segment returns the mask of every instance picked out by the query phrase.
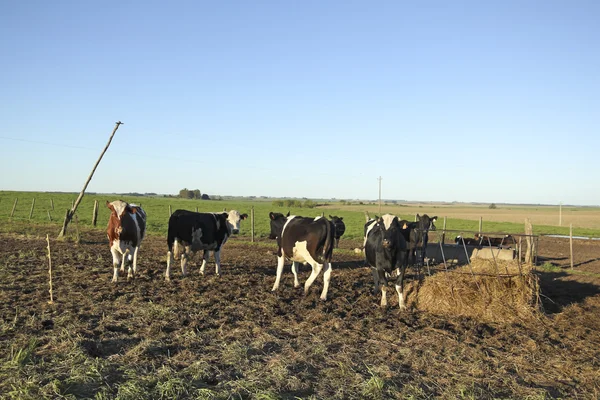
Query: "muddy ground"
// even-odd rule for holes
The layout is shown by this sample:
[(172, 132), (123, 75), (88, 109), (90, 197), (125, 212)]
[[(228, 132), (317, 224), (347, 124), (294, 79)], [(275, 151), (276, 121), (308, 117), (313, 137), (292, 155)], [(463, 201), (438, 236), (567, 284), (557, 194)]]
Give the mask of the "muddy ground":
[[(558, 266), (538, 271), (545, 314), (515, 323), (484, 323), (474, 319), (435, 315), (415, 310), (400, 312), (392, 296), (388, 310), (379, 308), (379, 296), (373, 296), (371, 272), (362, 265), (362, 258), (351, 251), (359, 242), (341, 240), (342, 249), (334, 251), (334, 268), (327, 302), (318, 300), (323, 281), (319, 276), (307, 296), (293, 286), (293, 278), (287, 265), (279, 293), (271, 293), (275, 272), (274, 241), (248, 242), (247, 238), (232, 238), (222, 251), (223, 275), (217, 278), (212, 261), (203, 277), (194, 264), (188, 277), (182, 278), (176, 269), (171, 283), (164, 280), (166, 244), (164, 238), (147, 237), (140, 252), (140, 274), (131, 282), (121, 275), (118, 284), (111, 283), (112, 261), (107, 241), (102, 231), (83, 232), (81, 244), (51, 239), (54, 303), (49, 305), (46, 226), (31, 234), (0, 234), (0, 352), (2, 359), (0, 374), (0, 397), (17, 399), (60, 398), (132, 399), (213, 398), (413, 398), (469, 398), (592, 399), (600, 397), (600, 242), (578, 241), (575, 247), (575, 269), (571, 273), (568, 240), (541, 237), (539, 245), (540, 261)], [(301, 267), (301, 284), (309, 276), (309, 267)]]

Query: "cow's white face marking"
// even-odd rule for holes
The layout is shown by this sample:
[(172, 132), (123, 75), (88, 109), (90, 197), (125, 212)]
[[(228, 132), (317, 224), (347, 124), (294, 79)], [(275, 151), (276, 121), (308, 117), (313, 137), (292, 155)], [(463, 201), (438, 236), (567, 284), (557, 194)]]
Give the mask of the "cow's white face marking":
[(123, 201), (119, 200), (117, 200), (110, 203), (113, 207), (116, 213), (118, 218), (120, 219), (127, 205), (127, 203)]
[(397, 217), (391, 214), (386, 214), (381, 217), (384, 223), (385, 228), (386, 230), (389, 229), (393, 221), (393, 220)]

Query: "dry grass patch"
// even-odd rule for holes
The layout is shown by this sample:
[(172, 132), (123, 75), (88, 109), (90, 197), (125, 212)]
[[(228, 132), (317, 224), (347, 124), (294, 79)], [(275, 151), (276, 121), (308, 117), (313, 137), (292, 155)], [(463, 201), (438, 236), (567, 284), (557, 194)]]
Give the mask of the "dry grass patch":
[(529, 319), (538, 315), (541, 307), (538, 277), (533, 271), (532, 267), (524, 265), (519, 266), (516, 261), (497, 261), (497, 265), (491, 260), (476, 259), (469, 266), (464, 266), (451, 271), (438, 273), (428, 278), (418, 287), (414, 287), (408, 299), (416, 308), (435, 314), (470, 317), (487, 322), (513, 322), (524, 319)]

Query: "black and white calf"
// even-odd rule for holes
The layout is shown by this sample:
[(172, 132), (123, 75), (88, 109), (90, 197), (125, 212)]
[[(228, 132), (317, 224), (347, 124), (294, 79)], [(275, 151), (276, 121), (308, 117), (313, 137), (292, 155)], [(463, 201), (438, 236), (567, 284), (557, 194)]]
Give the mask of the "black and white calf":
[(426, 214), (421, 216), (417, 213), (417, 222), (409, 222), (405, 220), (400, 221), (402, 234), (408, 244), (408, 250), (406, 262), (412, 266), (416, 266), (419, 268), (424, 265), (424, 260), (426, 256), (426, 251), (428, 240), (428, 232), (436, 230), (435, 222), (438, 216), (430, 217)]
[(112, 202), (106, 201), (106, 205), (111, 211), (107, 227), (107, 234), (113, 259), (113, 275), (112, 282), (117, 282), (119, 265), (122, 273), (124, 272), (126, 263), (129, 262), (128, 279), (133, 278), (137, 271), (137, 257), (141, 242), (145, 236), (146, 220), (146, 214), (142, 208), (134, 204), (130, 204), (124, 201), (117, 200)]
[(199, 271), (204, 274), (206, 264), (210, 256), (210, 251), (214, 252), (216, 274), (221, 275), (220, 258), (220, 250), (230, 236), (239, 232), (241, 220), (247, 219), (247, 214), (241, 214), (236, 210), (220, 213), (200, 213), (183, 210), (176, 210), (169, 219), (167, 242), (168, 246), (167, 267), (165, 275), (166, 280), (170, 280), (171, 265), (174, 261), (173, 252), (178, 253), (180, 244), (182, 246), (181, 255), (181, 267), (183, 276), (187, 274), (186, 268), (188, 259), (195, 251), (204, 250), (202, 265)]
[(334, 246), (335, 248), (339, 248), (339, 242), (341, 237), (345, 232), (346, 227), (342, 217), (333, 216), (329, 215), (329, 218), (334, 225), (335, 227), (335, 239)]
[(367, 221), (365, 225), (365, 244), (364, 249), (366, 262), (373, 270), (376, 291), (382, 290), (381, 307), (387, 306), (387, 283), (394, 270), (399, 271), (395, 280), (395, 287), (399, 300), (399, 308), (403, 311), (406, 307), (404, 302), (403, 289), (403, 283), (406, 266), (405, 262), (407, 246), (406, 241), (401, 232), (401, 226), (397, 217), (390, 214), (386, 214), (374, 220)]
[(305, 283), (304, 292), (306, 294), (319, 273), (323, 270), (323, 276), (324, 284), (320, 299), (326, 301), (331, 272), (331, 262), (335, 231), (335, 227), (332, 222), (322, 217), (310, 218), (272, 213), (269, 214), (270, 219), (271, 233), (269, 237), (277, 240), (278, 250), (277, 273), (275, 282), (272, 291), (276, 291), (279, 287), (281, 276), (286, 258), (292, 261), (292, 271), (294, 275), (294, 287), (299, 287), (298, 274), (298, 263), (310, 264), (313, 271)]

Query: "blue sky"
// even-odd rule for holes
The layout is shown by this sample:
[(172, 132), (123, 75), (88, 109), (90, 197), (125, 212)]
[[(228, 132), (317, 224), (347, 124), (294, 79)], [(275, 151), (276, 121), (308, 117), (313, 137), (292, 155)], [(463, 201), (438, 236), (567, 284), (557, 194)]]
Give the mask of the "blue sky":
[(409, 1), (172, 1), (0, 1), (0, 169), (0, 190), (79, 191), (118, 120), (123, 122), (87, 191), (176, 193), (184, 187), (212, 194), (351, 199), (375, 199), (379, 193), (377, 177), (382, 176), (382, 196), (386, 199), (600, 205), (598, 149), (600, 142), (600, 1), (459, 1)]

